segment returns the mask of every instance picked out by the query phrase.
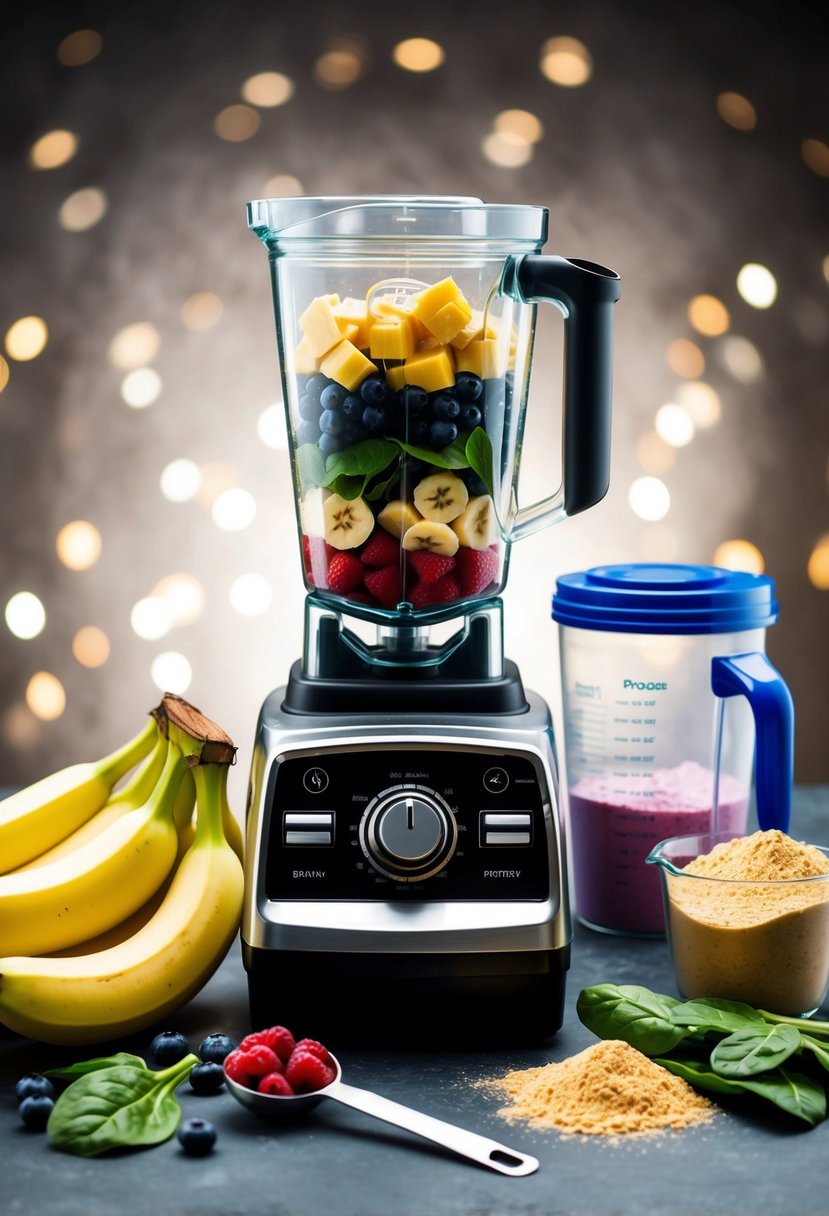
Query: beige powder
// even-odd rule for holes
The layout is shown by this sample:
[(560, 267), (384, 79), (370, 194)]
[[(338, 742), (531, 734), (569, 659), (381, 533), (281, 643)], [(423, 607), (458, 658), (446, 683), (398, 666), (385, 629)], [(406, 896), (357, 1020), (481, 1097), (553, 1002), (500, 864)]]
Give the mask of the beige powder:
[(624, 1042), (607, 1039), (562, 1062), (508, 1073), (504, 1077), (480, 1084), (507, 1094), (513, 1102), (499, 1113), (510, 1121), (526, 1120), (534, 1127), (588, 1135), (618, 1135), (687, 1127), (709, 1120), (717, 1109), (682, 1079), (673, 1075)]

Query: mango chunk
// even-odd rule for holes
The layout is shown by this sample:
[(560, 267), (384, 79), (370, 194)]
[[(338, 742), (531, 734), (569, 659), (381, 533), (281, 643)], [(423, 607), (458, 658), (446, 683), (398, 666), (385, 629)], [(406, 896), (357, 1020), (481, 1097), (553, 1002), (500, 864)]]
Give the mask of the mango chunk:
[(426, 335), (428, 331), (417, 315), (417, 298), (413, 295), (402, 291), (397, 293), (389, 293), (375, 296), (371, 305), (371, 310), (375, 317), (382, 320), (389, 319), (404, 320), (408, 322), (417, 341)]
[(306, 309), (300, 317), (300, 324), (314, 354), (319, 358), (344, 338), (334, 308), (340, 301), (338, 295), (316, 297)]
[(415, 313), (428, 327), (430, 320), (448, 304), (453, 303), (467, 312), (467, 322), (471, 317), (472, 311), (462, 292), (452, 277), (449, 276), (426, 288), (414, 297), (416, 304)]
[(350, 340), (342, 339), (321, 359), (320, 368), (323, 374), (345, 387), (348, 391), (352, 391), (369, 375), (377, 371), (375, 364), (359, 351)]
[(387, 366), (385, 369), (385, 378), (388, 385), (394, 392), (404, 387), (406, 383), (404, 366), (402, 363), (396, 366)]
[(495, 379), (505, 374), (506, 362), (500, 341), (496, 339), (474, 339), (462, 350), (456, 352), (457, 370), (471, 372), (483, 379)]
[(454, 385), (455, 381), (453, 360), (451, 350), (447, 345), (428, 352), (419, 352), (413, 357), (407, 360), (403, 366), (405, 380), (406, 384), (420, 386), (430, 393)]
[[(367, 349), (369, 345), (369, 335), (371, 318), (369, 316), (366, 301), (351, 297), (347, 297), (333, 307), (333, 311), (343, 332), (341, 336), (346, 337), (362, 350)], [(352, 335), (347, 331), (356, 326), (356, 332)]]
[(486, 338), (496, 338), (498, 334), (498, 328), (494, 318), (490, 316), (487, 320), (486, 327), (484, 327), (484, 313), (473, 309), (472, 317), (460, 331), (450, 339), (450, 343), (455, 349), (463, 350), (472, 340)]
[(443, 343), (447, 343), (458, 334), (471, 319), (472, 311), (464, 301), (450, 301), (429, 318), (426, 324), (433, 336)]
[(297, 375), (313, 375), (319, 371), (319, 360), (312, 350), (311, 345), (307, 337), (303, 337), (294, 349), (294, 370)]
[(373, 359), (388, 359), (403, 360), (411, 357), (415, 350), (415, 339), (412, 328), (407, 320), (399, 319), (377, 322), (370, 329), (370, 354)]

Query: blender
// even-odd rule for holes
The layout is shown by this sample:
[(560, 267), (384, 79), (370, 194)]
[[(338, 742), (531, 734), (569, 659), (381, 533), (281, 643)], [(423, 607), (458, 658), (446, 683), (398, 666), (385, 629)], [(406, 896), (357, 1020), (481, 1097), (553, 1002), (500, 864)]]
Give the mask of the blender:
[[(545, 207), (485, 204), (480, 198), (382, 197), (266, 199), (248, 203), (248, 225), (268, 248), (306, 595), (303, 652), (283, 686), (267, 697), (259, 716), (248, 795), (246, 889), (242, 942), (254, 1027), (281, 1020), (316, 1035), (416, 1026), (421, 1036), (457, 1015), (469, 1030), (495, 1026), (546, 1037), (560, 1026), (571, 935), (556, 759), (549, 710), (503, 653), (502, 600), (512, 541), (599, 502), (608, 486), (612, 310), (621, 290), (617, 274), (591, 262), (540, 254), (548, 232)], [(552, 302), (564, 315), (562, 480), (542, 501), (519, 507), (517, 488), (538, 301)]]

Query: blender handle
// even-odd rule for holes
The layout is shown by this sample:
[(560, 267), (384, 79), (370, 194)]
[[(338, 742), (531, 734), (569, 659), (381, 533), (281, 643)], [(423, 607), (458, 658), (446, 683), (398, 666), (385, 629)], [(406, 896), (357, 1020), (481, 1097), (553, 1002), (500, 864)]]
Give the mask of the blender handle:
[(762, 652), (753, 652), (746, 654), (712, 658), (711, 687), (715, 695), (722, 698), (738, 695), (746, 696), (754, 716), (756, 737), (755, 754), (755, 782), (758, 822), (761, 830), (778, 829), (784, 832), (789, 831), (794, 753), (794, 710), (791, 694), (781, 675)]
[[(611, 385), (613, 306), (621, 294), (620, 276), (614, 271), (592, 262), (556, 256), (526, 255), (517, 264), (514, 283), (523, 301), (548, 301), (560, 308), (565, 318), (563, 436), (563, 511), (569, 517), (592, 506), (603, 498), (609, 486), (611, 420)], [(517, 511), (510, 539), (516, 539), (548, 523), (561, 509), (560, 495)]]

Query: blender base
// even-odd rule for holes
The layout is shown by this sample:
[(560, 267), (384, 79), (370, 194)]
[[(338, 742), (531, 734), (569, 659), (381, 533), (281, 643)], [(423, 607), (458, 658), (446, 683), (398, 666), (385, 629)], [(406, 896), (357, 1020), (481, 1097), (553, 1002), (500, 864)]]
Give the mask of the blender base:
[(450, 955), (412, 953), (407, 955), (278, 952), (242, 946), (248, 976), (251, 1025), (256, 1030), (281, 1022), (299, 1029), (304, 1036), (357, 1044), (363, 1042), (400, 1044), (402, 1034), (409, 1034), (416, 1045), (464, 1046), (470, 1043), (503, 1045), (506, 1036), (512, 1044), (539, 1042), (554, 1035), (563, 1022), (566, 972), (571, 958), (569, 945), (551, 951)]

